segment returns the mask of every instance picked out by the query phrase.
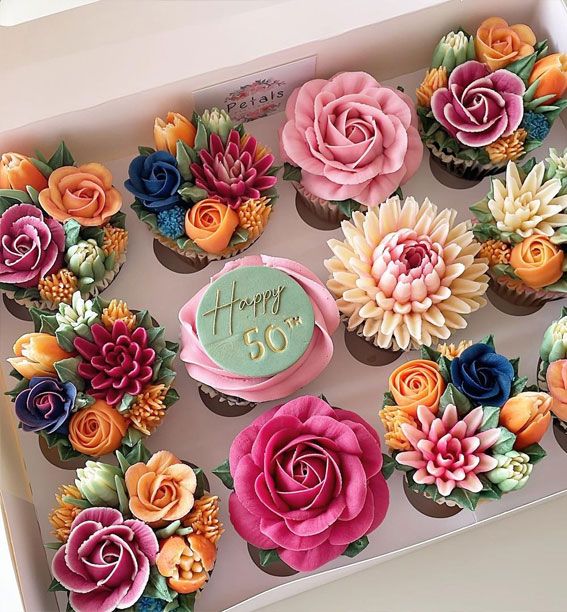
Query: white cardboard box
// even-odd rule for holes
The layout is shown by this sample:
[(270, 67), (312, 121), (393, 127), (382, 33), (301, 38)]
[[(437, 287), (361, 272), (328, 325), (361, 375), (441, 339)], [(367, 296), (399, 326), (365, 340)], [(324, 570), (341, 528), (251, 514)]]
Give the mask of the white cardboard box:
[[(104, 1), (26, 25), (26, 41), (10, 30), (0, 38), (17, 56), (28, 42), (29, 53), (0, 72), (5, 90), (18, 93), (0, 99), (0, 150), (50, 150), (63, 137), (79, 161), (99, 160), (110, 165), (119, 189), (138, 144), (150, 144), (153, 117), (174, 109), (189, 114), (193, 90), (316, 53), (318, 76), (327, 77), (340, 70), (364, 69), (380, 80), (403, 85), (410, 94), (419, 81), (438, 37), (458, 24), (471, 30), (495, 8), (489, 0), (383, 2), (351, 0), (347, 10), (343, 2), (285, 0), (268, 2), (212, 3), (143, 2), (131, 17), (134, 28), (117, 37), (123, 24), (110, 19)], [(383, 561), (401, 552), (567, 490), (567, 458), (549, 431), (543, 443), (550, 456), (536, 467), (528, 487), (497, 502), (481, 504), (475, 513), (464, 511), (450, 519), (431, 519), (420, 514), (405, 500), (399, 473), (390, 479), (391, 503), (387, 520), (370, 538), (370, 546), (354, 560), (343, 557), (312, 574), (286, 578), (271, 577), (256, 568), (248, 556), (246, 546), (229, 524), (226, 503), (228, 492), (210, 471), (226, 458), (231, 441), (263, 408), (237, 418), (222, 418), (210, 412), (201, 404), (196, 385), (177, 361), (179, 401), (147, 445), (154, 451), (165, 447), (206, 469), (213, 491), (222, 497), (226, 531), (212, 580), (198, 601), (197, 611), (216, 612), (221, 609), (248, 610)], [(12, 405), (3, 397), (0, 412), (2, 479), (0, 493), (25, 607), (30, 612), (57, 610), (56, 598), (45, 590), (50, 582), (48, 556), (41, 543), (51, 539), (47, 518), (58, 484), (72, 482), (73, 472), (50, 466), (39, 451), (37, 436), (16, 431)], [(153, 255), (151, 235), (128, 207), (130, 196), (122, 188), (130, 238), (128, 261), (106, 294), (126, 299), (133, 308), (147, 307), (174, 340), (178, 334), (177, 310), (223, 265), (218, 262), (195, 274), (180, 275), (163, 268)], [(380, 430), (377, 412), (391, 366), (375, 368), (358, 363), (346, 352), (341, 329), (334, 335), (335, 355), (328, 369), (304, 391), (324, 394), (336, 405), (356, 410)], [(316, 231), (303, 224), (295, 209), (293, 188), (283, 182), (273, 218), (264, 236), (248, 252), (290, 257), (304, 263), (325, 281), (323, 259), (331, 255), (324, 241), (341, 233)], [(510, 357), (521, 356), (521, 372), (534, 381), (537, 357), (535, 346), (560, 307), (552, 303), (526, 319), (504, 315), (490, 304), (469, 318), (469, 327), (454, 338), (478, 338), (495, 331), (498, 350)], [(567, 49), (567, 12), (561, 0), (502, 0), (497, 12), (513, 23), (528, 22), (541, 38), (548, 36), (552, 49)], [(486, 194), (488, 181), (461, 191), (442, 186), (431, 174), (427, 154), (420, 169), (403, 190), (421, 199), (428, 196), (441, 207), (456, 207), (461, 219), (468, 218), (468, 206)], [(0, 309), (0, 357), (5, 360), (15, 339), (31, 329), (31, 324), (13, 318), (2, 305)], [(249, 130), (277, 151), (277, 130), (282, 117), (275, 115), (249, 124)], [(64, 42), (84, 38), (87, 21), (94, 30), (106, 18), (107, 26), (96, 45), (91, 39), (83, 46), (66, 48)], [(561, 147), (567, 146), (566, 114), (555, 124), (546, 145)], [(165, 28), (147, 26), (146, 17), (171, 10)], [(51, 25), (41, 47), (36, 37), (43, 24)], [(11, 384), (3, 361), (0, 382), (3, 388)], [(56, 47), (53, 32), (61, 33), (59, 53), (47, 54)], [(72, 30), (57, 31), (57, 20), (63, 20)], [(544, 147), (534, 152), (539, 160), (547, 154)], [(45, 85), (44, 95), (37, 95), (39, 85)], [(139, 283), (141, 270), (149, 282)]]

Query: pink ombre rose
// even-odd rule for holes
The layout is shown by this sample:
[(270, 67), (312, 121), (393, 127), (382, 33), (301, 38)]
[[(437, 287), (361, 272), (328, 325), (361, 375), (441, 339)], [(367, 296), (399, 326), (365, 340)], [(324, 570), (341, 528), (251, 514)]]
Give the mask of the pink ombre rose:
[(417, 129), (417, 116), (412, 101), (402, 92), (381, 86), (374, 78), (363, 72), (344, 72), (328, 80), (316, 79), (308, 82), (293, 92), (286, 105), (286, 121), (280, 136), (282, 157), (302, 169), (301, 182), (305, 189), (315, 196), (328, 200), (353, 199), (367, 206), (378, 205), (416, 172), (422, 159), (423, 149)]
[(384, 520), (389, 504), (389, 490), (381, 473), (382, 459), (379, 437), (372, 427), (358, 415), (346, 410), (334, 409), (321, 399), (311, 396), (302, 396), (262, 414), (237, 436), (231, 445), (229, 463), (234, 482), (234, 490), (229, 499), (230, 518), (237, 532), (249, 543), (261, 549), (277, 549), (280, 558), (297, 571), (311, 571), (341, 555), (349, 544), (376, 529)]
[(134, 605), (142, 595), (149, 578), (150, 566), (154, 564), (158, 549), (158, 541), (152, 529), (141, 521), (133, 519), (124, 520), (120, 512), (114, 508), (95, 507), (82, 510), (72, 523), (68, 540), (56, 553), (52, 562), (52, 575), (70, 592), (69, 603), (75, 612), (111, 612), (116, 609), (124, 609)]
[(396, 461), (402, 465), (409, 466), (417, 470), (413, 475), (413, 480), (418, 484), (435, 485), (442, 496), (447, 496), (457, 487), (473, 492), (481, 492), (483, 485), (477, 475), (494, 469), (497, 465), (497, 460), (484, 452), (499, 441), (500, 429), (494, 428), (479, 432), (483, 417), (483, 408), (478, 407), (469, 412), (463, 419), (459, 418), (456, 406), (449, 404), (443, 413), (442, 417), (438, 418), (425, 406), (419, 406), (417, 410), (418, 428), (407, 424), (400, 425), (404, 434), (414, 450), (402, 452), (396, 455)]
[(34, 287), (38, 285), (40, 279), (49, 274), (56, 272), (61, 268), (64, 254), (65, 240), (65, 235), (63, 227), (58, 221), (50, 218), (44, 218), (43, 212), (37, 207), (31, 204), (17, 204), (7, 209), (0, 217), (0, 282), (12, 284), (22, 287)]
[(431, 99), (431, 108), (435, 118), (449, 134), (465, 146), (472, 147), (483, 147), (492, 143), (502, 136), (508, 136), (518, 128), (523, 118), (523, 96), (526, 87), (519, 76), (502, 68), (492, 73), (485, 64), (472, 60), (458, 66), (451, 72), (447, 87), (436, 90)]

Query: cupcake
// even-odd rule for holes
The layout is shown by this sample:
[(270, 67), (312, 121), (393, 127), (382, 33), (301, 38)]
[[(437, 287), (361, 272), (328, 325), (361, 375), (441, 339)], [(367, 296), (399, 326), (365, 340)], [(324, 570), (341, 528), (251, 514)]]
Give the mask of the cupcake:
[(281, 156), (285, 161), (284, 179), (292, 180), (295, 187), (307, 205), (319, 217), (332, 223), (351, 217), (353, 211), (377, 206), (391, 195), (417, 171), (424, 151), (417, 130), (417, 117), (413, 103), (403, 92), (380, 85), (373, 77), (363, 72), (343, 72), (328, 80), (320, 79), (309, 81), (293, 92), (286, 105), (286, 121), (280, 133)]
[(166, 119), (156, 118), (154, 126), (155, 149), (148, 147), (139, 147), (140, 155), (131, 161), (125, 187), (136, 198), (132, 208), (158, 241), (194, 265), (205, 265), (211, 261), (232, 257), (249, 247), (264, 232), (277, 196), (274, 157), (269, 150), (246, 132), (242, 124), (235, 125), (226, 112), (214, 109), (198, 114), (194, 113), (191, 121), (177, 113), (168, 113)]
[(235, 438), (231, 446), (229, 460), (214, 471), (232, 491), (229, 500), (230, 520), (238, 534), (252, 546), (262, 551), (265, 564), (280, 560), (296, 571), (313, 571), (342, 555), (353, 557), (368, 545), (368, 536), (380, 526), (386, 515), (389, 503), (389, 492), (382, 470), (382, 457), (379, 437), (371, 425), (354, 412), (332, 407), (323, 399), (311, 396), (302, 396), (274, 408), (258, 417)]
[(548, 55), (547, 40), (538, 41), (532, 29), (524, 24), (510, 25), (501, 17), (490, 17), (482, 22), (473, 37), (462, 30), (450, 32), (442, 37), (435, 49), (430, 67), (416, 92), (418, 114), (421, 121), (421, 136), (433, 159), (453, 175), (467, 179), (476, 180), (503, 171), (507, 162), (521, 159), (530, 151), (538, 147), (548, 134), (553, 123), (567, 104), (567, 100), (561, 98), (567, 88), (567, 55), (558, 53)]
[(53, 310), (63, 303), (70, 303), (73, 293), (78, 290), (85, 299), (95, 296), (106, 288), (117, 274), (125, 259), (128, 235), (125, 229), (125, 216), (120, 210), (122, 203), (120, 192), (112, 186), (112, 173), (100, 163), (88, 163), (78, 167), (66, 145), (62, 142), (51, 158), (47, 159), (37, 152), (38, 159), (15, 153), (4, 153), (0, 159), (0, 233), (2, 237), (0, 248), (0, 288), (8, 297), (25, 306)]
[(554, 150), (550, 150), (550, 158), (536, 164), (534, 159), (522, 166), (509, 161), (504, 179), (493, 178), (490, 193), (470, 209), (478, 221), (473, 228), (474, 235), (482, 244), (480, 254), (488, 259), (491, 288), (502, 298), (510, 303), (526, 307), (540, 307), (547, 302), (563, 298), (567, 293), (567, 274), (564, 270), (565, 250), (567, 231), (567, 181), (567, 148), (561, 156)]
[(351, 221), (341, 222), (345, 240), (332, 239), (328, 243), (335, 256), (325, 261), (330, 277), (327, 286), (335, 298), (348, 332), (356, 334), (380, 349), (406, 351), (447, 339), (453, 330), (466, 327), (465, 316), (485, 305), (484, 294), (487, 288), (486, 263), (477, 257), (480, 246), (474, 239), (469, 223), (455, 224), (456, 211), (448, 209), (440, 211), (427, 198), (421, 206), (410, 196), (402, 203), (398, 197), (389, 199), (378, 208), (369, 209), (367, 213), (355, 212)]
[(185, 362), (188, 374), (206, 388), (209, 394), (222, 396), (233, 404), (239, 403), (250, 404), (281, 399), (293, 393), (313, 380), (325, 369), (333, 354), (332, 335), (339, 323), (339, 314), (333, 299), (319, 279), (304, 266), (287, 259), (259, 255), (245, 257), (229, 263), (183, 306), (179, 314), (181, 325), (181, 347), (180, 358)]
[(179, 397), (172, 385), (176, 373), (170, 368), (179, 346), (164, 339), (164, 328), (155, 324), (147, 311), (131, 312), (125, 302), (114, 299), (108, 302), (99, 297), (85, 301), (77, 291), (69, 304), (61, 304), (55, 314), (35, 309), (31, 310), (35, 332), (22, 335), (13, 346), (14, 357), (8, 359), (18, 383), (8, 394), (12, 397), (20, 427), (25, 431), (36, 433), (43, 437), (49, 448), (56, 447), (62, 460), (85, 456), (99, 457), (123, 447), (124, 452), (151, 433), (160, 424), (168, 409)]
[(90, 460), (86, 468), (77, 470), (75, 484), (63, 485), (56, 496), (57, 505), (48, 517), (58, 542), (45, 546), (56, 549), (51, 565), (53, 577), (49, 590), (67, 592), (68, 608), (78, 612), (111, 612), (122, 609), (148, 611), (169, 609), (194, 610), (196, 596), (207, 584), (216, 561), (218, 541), (224, 530), (218, 518), (220, 500), (206, 491), (207, 485), (202, 469), (193, 469), (166, 449), (152, 454), (139, 443), (126, 455), (116, 452), (117, 466)]
[(540, 349), (540, 359), (538, 365), (538, 383), (540, 388), (550, 393), (553, 399), (551, 410), (554, 416), (554, 423), (556, 430), (556, 436), (564, 439), (562, 445), (567, 451), (567, 308), (562, 307), (560, 318), (552, 323), (545, 332)]
[(476, 344), (463, 343), (457, 347), (442, 345), (437, 350), (422, 346), (420, 359), (411, 360), (396, 368), (389, 378), (389, 390), (385, 393), (380, 417), (384, 426), (386, 443), (392, 453), (394, 467), (405, 472), (406, 485), (411, 492), (424, 496), (433, 503), (450, 505), (473, 510), (481, 500), (499, 500), (503, 494), (521, 489), (527, 484), (534, 465), (546, 455), (540, 443), (550, 423), (552, 398), (548, 394), (526, 386), (527, 379), (518, 375), (518, 359), (511, 360), (495, 351), (493, 340), (491, 335)]

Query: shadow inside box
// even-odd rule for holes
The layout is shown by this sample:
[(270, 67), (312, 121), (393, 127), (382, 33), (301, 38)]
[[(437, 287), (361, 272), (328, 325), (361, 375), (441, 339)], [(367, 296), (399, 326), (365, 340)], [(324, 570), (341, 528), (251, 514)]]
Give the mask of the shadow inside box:
[(2, 296), (4, 305), (9, 313), (16, 318), (23, 321), (32, 321), (31, 315), (27, 306), (20, 304), (13, 299), (8, 297), (4, 292)]
[(210, 387), (203, 385), (199, 385), (198, 388), (200, 398), (204, 405), (213, 413), (223, 417), (237, 417), (245, 415), (254, 409), (258, 404), (250, 402), (218, 392)]
[(169, 248), (156, 239), (153, 239), (153, 247), (154, 253), (157, 259), (164, 267), (173, 272), (181, 274), (190, 274), (198, 272), (206, 267), (209, 263), (207, 260), (193, 261)]
[(379, 348), (354, 331), (350, 332), (345, 325), (344, 337), (345, 345), (350, 354), (359, 362), (371, 366), (382, 366), (390, 364), (397, 360), (405, 352)]
[(312, 204), (300, 193), (296, 191), (295, 203), (297, 212), (302, 220), (308, 225), (315, 229), (326, 231), (334, 230), (339, 228), (343, 219), (347, 218), (344, 216), (337, 220), (324, 219), (316, 213), (314, 208), (316, 205)]
[(554, 436), (558, 444), (563, 451), (567, 453), (567, 423), (559, 421), (558, 419), (554, 419), (553, 424), (553, 430)]

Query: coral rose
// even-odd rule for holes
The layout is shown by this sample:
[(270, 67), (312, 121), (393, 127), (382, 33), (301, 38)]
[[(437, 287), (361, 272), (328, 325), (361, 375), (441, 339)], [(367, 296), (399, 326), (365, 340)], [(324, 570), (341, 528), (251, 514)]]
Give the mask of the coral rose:
[(537, 235), (532, 235), (521, 242), (512, 249), (510, 261), (516, 275), (528, 286), (537, 289), (551, 285), (559, 280), (563, 274), (564, 253), (545, 236)]
[(185, 219), (185, 230), (187, 234), (198, 246), (208, 253), (219, 254), (228, 247), (231, 238), (239, 223), (238, 213), (234, 210), (216, 199), (206, 199), (199, 202), (187, 211)]
[(549, 394), (542, 392), (523, 392), (507, 400), (500, 412), (499, 423), (517, 436), (514, 446), (515, 450), (522, 450), (531, 445), (540, 442), (546, 432), (551, 420), (550, 408), (552, 403), (552, 398)]
[(193, 148), (196, 132), (194, 125), (185, 117), (178, 113), (172, 112), (168, 112), (165, 121), (158, 117), (154, 121), (154, 138), (156, 149), (162, 151), (166, 151), (175, 156), (177, 149), (177, 143), (180, 139), (189, 146)]
[(539, 83), (536, 88), (534, 98), (542, 97), (548, 95), (554, 95), (544, 104), (551, 104), (563, 95), (567, 88), (567, 54), (561, 53), (557, 53), (546, 56), (536, 62), (528, 81), (529, 86), (539, 79)]
[(553, 399), (551, 410), (560, 420), (567, 421), (567, 359), (563, 359), (552, 362), (549, 366), (546, 375), (546, 379), (549, 391)]
[(59, 361), (73, 356), (61, 348), (57, 342), (56, 337), (46, 333), (29, 333), (21, 336), (13, 346), (13, 351), (16, 356), (7, 360), (12, 366), (16, 370), (23, 376), (28, 379), (38, 376), (55, 376), (55, 371), (54, 364)]
[(389, 377), (389, 389), (398, 407), (408, 414), (414, 417), (417, 415), (417, 406), (422, 405), (429, 409), (434, 414), (438, 414), (439, 400), (445, 389), (446, 385), (444, 380), (440, 373), (438, 364), (428, 360), (419, 359), (407, 362), (399, 366)]
[(39, 201), (43, 209), (51, 216), (61, 222), (73, 219), (84, 226), (101, 226), (120, 210), (122, 198), (119, 192), (112, 185), (112, 173), (102, 165), (97, 163), (91, 163), (79, 167), (65, 166), (57, 169), (50, 175), (47, 188), (41, 191), (39, 195)]
[(536, 38), (531, 28), (524, 24), (509, 25), (505, 20), (499, 17), (490, 17), (483, 21), (477, 31), (475, 39), (475, 48), (477, 58), (488, 66), (493, 71), (502, 68), (515, 61), (533, 53)]
[(335, 75), (331, 80), (317, 79), (309, 81), (292, 93), (286, 105), (286, 122), (280, 134), (281, 156), (301, 168), (301, 183), (312, 195), (328, 200), (340, 201), (351, 198), (367, 206), (377, 206), (415, 173), (421, 163), (423, 148), (417, 129), (417, 116), (411, 98), (399, 91), (381, 86), (374, 78), (363, 72), (346, 72)]
[(30, 186), (39, 192), (47, 186), (47, 180), (43, 175), (26, 156), (16, 153), (4, 153), (0, 159), (0, 189), (10, 189), (26, 191), (26, 187)]
[(119, 448), (128, 427), (128, 420), (115, 409), (102, 400), (96, 400), (94, 404), (74, 413), (69, 423), (69, 439), (73, 448), (83, 454), (96, 457), (113, 452)]
[(125, 481), (130, 499), (129, 506), (133, 515), (142, 520), (151, 523), (163, 520), (170, 521), (181, 519), (192, 509), (194, 502), (194, 493), (196, 489), (196, 475), (191, 467), (182, 463), (175, 455), (168, 451), (159, 451), (152, 456), (147, 463), (137, 463), (128, 468), (125, 474)]

